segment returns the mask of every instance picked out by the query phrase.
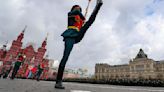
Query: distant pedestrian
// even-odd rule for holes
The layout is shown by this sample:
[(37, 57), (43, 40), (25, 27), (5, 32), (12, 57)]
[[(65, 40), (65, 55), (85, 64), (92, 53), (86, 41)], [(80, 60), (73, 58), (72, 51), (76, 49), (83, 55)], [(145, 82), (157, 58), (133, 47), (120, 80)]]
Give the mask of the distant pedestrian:
[(29, 71), (27, 78), (29, 79), (33, 79), (35, 76), (37, 71), (37, 67), (35, 66), (30, 70)]
[(17, 61), (15, 63), (11, 77), (11, 79), (14, 79), (21, 65), (25, 58), (25, 56), (24, 55), (20, 53), (18, 56)]
[(12, 66), (11, 64), (6, 70), (3, 76), (3, 77), (5, 80), (8, 76), (13, 67)]
[(4, 65), (1, 69), (0, 75), (0, 79), (3, 75), (4, 77), (5, 72), (5, 68)]
[(40, 79), (40, 77), (44, 69), (44, 62), (40, 63), (38, 66), (38, 70), (36, 76), (36, 80), (39, 81)]

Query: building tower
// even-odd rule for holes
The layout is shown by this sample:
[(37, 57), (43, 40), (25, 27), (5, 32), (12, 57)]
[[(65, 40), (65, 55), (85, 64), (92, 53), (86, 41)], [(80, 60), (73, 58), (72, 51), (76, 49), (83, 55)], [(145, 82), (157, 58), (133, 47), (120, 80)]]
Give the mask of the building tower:
[(21, 49), (22, 45), (22, 41), (24, 37), (25, 29), (26, 31), (27, 26), (25, 26), (25, 27), (22, 31), (18, 36), (16, 40), (13, 41), (11, 46), (8, 52), (7, 53), (5, 60), (6, 61), (10, 61), (14, 60), (14, 59), (17, 55)]
[(136, 57), (134, 58), (148, 58), (147, 55), (147, 53), (146, 55), (142, 49), (140, 49)]
[(35, 60), (35, 65), (37, 65), (41, 62), (42, 62), (44, 56), (46, 51), (47, 39), (48, 35), (47, 35), (41, 46), (42, 47), (39, 47), (36, 53), (35, 59), (34, 62)]

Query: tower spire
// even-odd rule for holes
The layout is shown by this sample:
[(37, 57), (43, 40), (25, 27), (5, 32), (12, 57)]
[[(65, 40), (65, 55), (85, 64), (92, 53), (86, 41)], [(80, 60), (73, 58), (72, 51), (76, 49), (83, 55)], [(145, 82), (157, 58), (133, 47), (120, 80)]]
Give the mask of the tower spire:
[(49, 33), (47, 33), (47, 35), (45, 39), (42, 44), (42, 47), (44, 47), (44, 49), (47, 44), (47, 40)]
[(22, 33), (24, 33), (27, 27), (27, 25), (25, 25), (25, 27), (22, 31)]
[(17, 38), (18, 39), (16, 40), (21, 42), (24, 36), (24, 33), (27, 27), (26, 25), (25, 27), (22, 31)]
[(46, 42), (49, 35), (49, 33), (47, 33), (45, 40)]

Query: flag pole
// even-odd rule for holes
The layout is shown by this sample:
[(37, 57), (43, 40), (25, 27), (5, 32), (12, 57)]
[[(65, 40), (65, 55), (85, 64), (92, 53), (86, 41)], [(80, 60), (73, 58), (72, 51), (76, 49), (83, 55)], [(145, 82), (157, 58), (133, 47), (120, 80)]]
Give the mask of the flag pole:
[(87, 16), (88, 11), (91, 1), (92, 0), (88, 0), (88, 4), (86, 10), (84, 17), (86, 18)]

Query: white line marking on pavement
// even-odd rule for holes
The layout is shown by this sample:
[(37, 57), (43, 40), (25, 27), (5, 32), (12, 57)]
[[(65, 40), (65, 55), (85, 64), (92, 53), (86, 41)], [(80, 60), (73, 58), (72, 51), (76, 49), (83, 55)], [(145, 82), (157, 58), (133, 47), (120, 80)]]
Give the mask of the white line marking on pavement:
[(71, 92), (90, 92), (92, 91), (88, 91), (78, 90), (71, 90)]
[[(71, 83), (72, 85), (74, 85), (78, 86), (76, 85), (88, 87), (102, 88), (116, 89), (125, 90), (137, 91), (141, 91), (154, 92), (164, 92), (164, 90), (158, 90), (146, 89), (132, 88), (121, 88), (120, 86), (120, 89), (118, 85), (118, 87), (104, 86), (102, 86), (96, 85), (98, 86), (93, 85), (89, 85), (88, 83), (88, 85), (78, 84)], [(66, 83), (66, 84), (70, 84), (70, 83)], [(76, 92), (75, 90), (74, 92)], [(78, 92), (78, 91), (77, 90), (77, 92)], [(83, 92), (83, 91), (82, 90), (82, 92)], [(84, 92), (85, 92), (85, 91), (84, 90)]]

